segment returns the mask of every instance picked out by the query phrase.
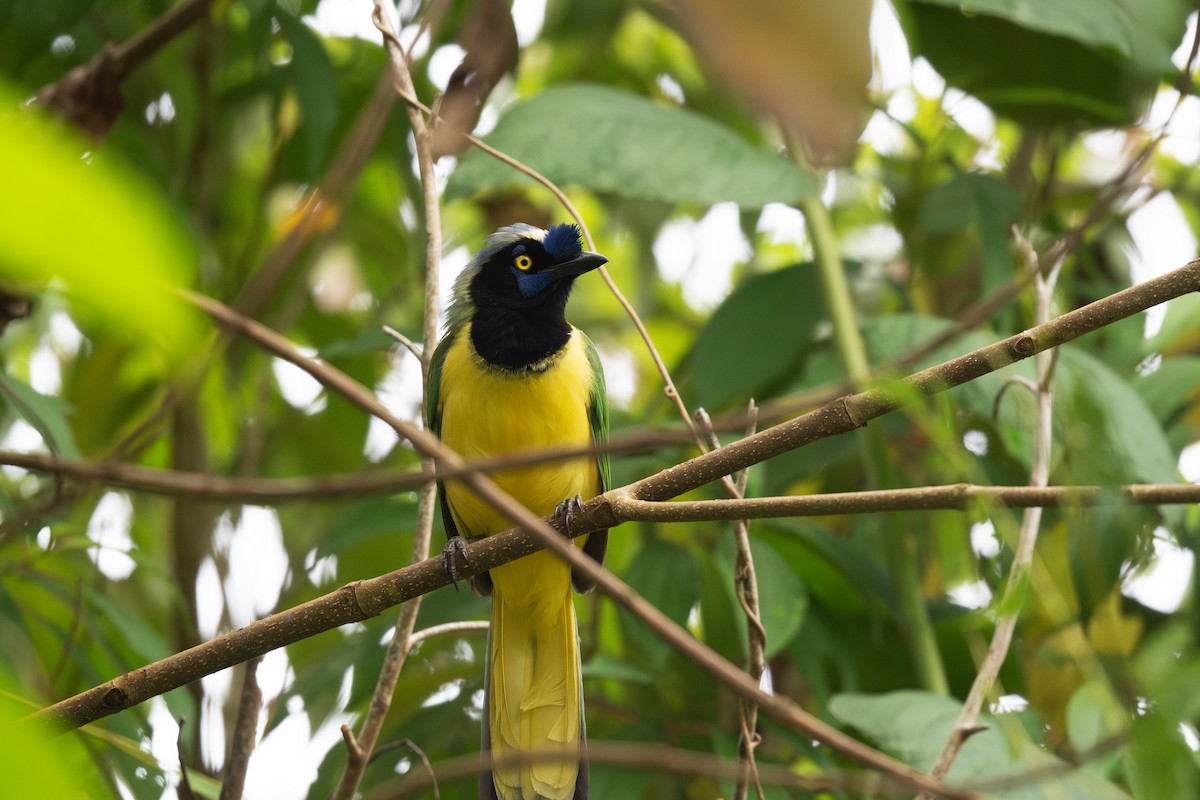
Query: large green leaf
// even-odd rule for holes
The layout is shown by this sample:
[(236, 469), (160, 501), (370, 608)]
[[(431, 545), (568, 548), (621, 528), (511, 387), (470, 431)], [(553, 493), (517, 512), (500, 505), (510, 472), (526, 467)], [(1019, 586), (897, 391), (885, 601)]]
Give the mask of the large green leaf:
[[(508, 109), (487, 141), (491, 146), (519, 160), (561, 186), (579, 186), (623, 196), (705, 205), (730, 200), (746, 208), (758, 208), (770, 202), (792, 203), (817, 191), (814, 179), (777, 154), (752, 145), (729, 128), (682, 108), (658, 104), (638, 95), (594, 85), (573, 85), (551, 88)], [(479, 150), (472, 150), (452, 175), (446, 193), (450, 198), (527, 183), (532, 180)]]
[(950, 84), (978, 97), (998, 112), (1025, 122), (1050, 123), (1118, 124), (1133, 121), (1141, 112), (1163, 72), (1171, 68), (1170, 56), (1182, 38), (1189, 4), (1179, 0), (1098, 0), (1086, 3), (1064, 0), (1032, 4), (1016, 0), (910, 0), (904, 4), (915, 54), (926, 56)]
[[(699, 586), (700, 570), (693, 556), (682, 548), (657, 538), (650, 538), (645, 542), (625, 576), (626, 581), (648, 601), (678, 624), (685, 625), (692, 608), (699, 602)], [(671, 648), (665, 641), (638, 622), (630, 622), (626, 630), (635, 651), (639, 651), (652, 666), (663, 666)]]
[(329, 155), (331, 136), (337, 121), (338, 101), (335, 73), (321, 41), (305, 24), (285, 13), (275, 16), (281, 22), (293, 48), (291, 71), (303, 121), (302, 134), (304, 138), (307, 164), (311, 177), (316, 178)]
[(175, 362), (198, 340), (198, 315), (171, 288), (190, 284), (197, 253), (178, 221), (166, 211), (162, 197), (143, 180), (120, 164), (110, 151), (98, 150), (36, 110), (24, 109), (18, 95), (0, 83), (0, 175), (4, 175), (5, 189), (0, 195), (0, 282), (36, 290), (55, 280), (63, 286), (81, 318), (95, 328), (129, 341), (154, 345)]
[[(953, 726), (962, 705), (955, 699), (920, 691), (899, 691), (880, 695), (849, 693), (837, 695), (830, 702), (829, 711), (841, 721), (856, 728), (907, 763), (923, 771), (930, 770)], [(1014, 739), (1015, 747), (1009, 744), (998, 720), (984, 714), (979, 721), (989, 727), (967, 739), (948, 775), (949, 780), (968, 781), (1021, 773), (1040, 766), (1058, 768), (1066, 765), (1026, 740)], [(1073, 772), (1034, 785), (993, 794), (1011, 800), (1033, 800), (1043, 798), (1066, 798), (1070, 800), (1116, 800), (1128, 796), (1113, 785), (1084, 772)]]
[(736, 400), (743, 402), (752, 396), (762, 400), (765, 391), (786, 378), (795, 377), (801, 357), (811, 342), (814, 327), (824, 318), (821, 295), (815, 270), (809, 263), (752, 277), (741, 284), (714, 313), (698, 337), (690, 364), (690, 376), (696, 403), (717, 410)]

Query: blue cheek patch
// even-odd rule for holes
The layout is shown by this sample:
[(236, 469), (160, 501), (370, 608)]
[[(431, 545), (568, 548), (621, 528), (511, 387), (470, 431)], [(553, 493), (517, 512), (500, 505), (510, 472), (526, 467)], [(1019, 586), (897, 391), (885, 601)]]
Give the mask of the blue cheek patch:
[(517, 268), (510, 267), (517, 280), (518, 289), (524, 297), (531, 297), (545, 289), (552, 281), (552, 276), (547, 273), (526, 273), (516, 269)]

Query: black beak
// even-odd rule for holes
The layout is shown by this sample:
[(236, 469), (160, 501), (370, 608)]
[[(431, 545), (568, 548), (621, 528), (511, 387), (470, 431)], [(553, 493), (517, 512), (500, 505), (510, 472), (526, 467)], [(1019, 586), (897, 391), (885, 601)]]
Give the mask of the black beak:
[(582, 251), (580, 254), (568, 260), (555, 265), (547, 271), (557, 279), (572, 276), (577, 276), (595, 269), (609, 262), (605, 256), (589, 251)]

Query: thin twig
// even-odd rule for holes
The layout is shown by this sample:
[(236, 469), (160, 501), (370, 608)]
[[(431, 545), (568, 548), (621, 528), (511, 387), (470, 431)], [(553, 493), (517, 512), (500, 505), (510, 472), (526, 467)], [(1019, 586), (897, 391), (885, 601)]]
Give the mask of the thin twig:
[[(734, 580), (735, 594), (747, 619), (749, 656), (746, 673), (759, 682), (766, 668), (764, 656), (766, 633), (760, 618), (757, 579), (750, 544), (748, 519), (733, 520), (736, 548)], [(739, 770), (734, 793), (735, 800), (745, 800), (751, 779), (754, 783), (759, 800), (763, 800), (763, 791), (754, 752), (760, 738), (757, 732), (757, 704), (752, 700), (744, 697), (739, 699)], [(701, 407), (695, 414), (700, 429), (712, 448), (717, 449), (720, 445), (707, 412)], [(744, 499), (749, 473), (747, 468), (739, 473), (730, 495), (735, 499)], [(748, 416), (751, 420), (747, 427), (746, 436), (752, 435), (755, 431), (756, 407), (752, 399), (748, 406)]]
[(423, 362), (423, 350), (422, 346), (418, 345), (402, 333), (388, 325), (383, 325), (382, 330), (389, 336), (394, 339), (408, 350), (414, 357)]
[(246, 665), (240, 702), (230, 746), (230, 752), (226, 763), (224, 780), (222, 784), (219, 800), (239, 800), (242, 796), (251, 755), (256, 745), (258, 720), (262, 705), (262, 693), (256, 678), (257, 669), (262, 659), (258, 657), (249, 661)]
[(399, 749), (410, 749), (419, 757), (429, 777), (429, 786), (435, 800), (440, 800), (440, 790), (438, 780), (428, 757), (422, 748), (410, 739), (406, 738), (398, 741), (389, 743), (376, 748), (374, 753), (371, 757), (371, 761), (386, 753)]
[[(1004, 592), (998, 606), (1000, 610), (991, 642), (949, 736), (929, 774), (934, 780), (941, 780), (945, 777), (966, 740), (977, 727), (978, 716), (1007, 656), (1022, 605), (1022, 598), (1032, 563), (1043, 509), (1039, 506), (1027, 508), (1022, 516), (1018, 540)], [(1029, 485), (1033, 488), (1045, 488), (1049, 482), (1052, 438), (1053, 374), (1058, 351), (1040, 352), (1035, 358), (1037, 380), (1035, 390), (1037, 417), (1034, 439), (1034, 449)], [(1054, 289), (1062, 262), (1058, 260), (1043, 276), (1036, 252), (1018, 230), (1017, 240), (1022, 250), (1028, 270), (1033, 276), (1035, 291), (1035, 317), (1038, 324), (1049, 322)]]
[[(737, 762), (716, 757), (711, 753), (702, 753), (655, 743), (598, 741), (589, 743), (589, 759), (592, 763), (647, 770), (659, 775), (706, 776), (716, 780), (735, 779), (740, 768)], [(799, 774), (793, 767), (777, 764), (763, 764), (761, 772), (764, 784), (795, 789), (824, 796), (828, 793), (852, 793), (856, 796), (889, 796), (903, 792), (904, 785), (885, 775), (850, 772), (814, 775)], [(510, 750), (502, 754), (492, 753), (465, 755), (439, 762), (436, 769), (437, 779), (444, 784), (471, 778), (487, 769), (555, 759), (553, 751)], [(419, 796), (429, 788), (432, 778), (418, 773), (410, 773), (393, 784), (387, 784), (377, 794), (379, 800), (397, 800), (401, 798)], [(960, 785), (945, 788), (947, 797), (980, 798), (970, 787)]]
[[(398, 679), (412, 645), (411, 638), (421, 603), (419, 595), (406, 602), (401, 607), (368, 710), (356, 737), (344, 735), (348, 752), (346, 767), (332, 795), (332, 800), (349, 800), (355, 796), (370, 761), (392, 701)], [(429, 391), (429, 372), (436, 339), (439, 310), (439, 272), (442, 247), (440, 209), (429, 130), (420, 111), (406, 104), (405, 108), (413, 134), (422, 190), (425, 221), (425, 290), (423, 344), (418, 356), (422, 371), (423, 398), (427, 398)], [(427, 479), (420, 491), (411, 562), (417, 563), (427, 558), (431, 540), (437, 487), (432, 478), (434, 463), (427, 453), (422, 463)], [(395, 35), (384, 38), (390, 61), (391, 80), (399, 92), (416, 94), (406, 56)], [(377, 28), (391, 30), (383, 0), (376, 0), (372, 17)]]
[(197, 800), (197, 796), (190, 783), (186, 761), (183, 737), (187, 717), (181, 716), (178, 721), (178, 731), (176, 745), (176, 750), (180, 768), (180, 783), (177, 790), (180, 800)]

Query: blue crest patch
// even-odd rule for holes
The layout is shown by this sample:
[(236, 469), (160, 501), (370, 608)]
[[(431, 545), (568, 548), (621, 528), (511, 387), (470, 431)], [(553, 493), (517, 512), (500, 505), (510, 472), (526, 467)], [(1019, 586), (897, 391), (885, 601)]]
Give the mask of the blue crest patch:
[(582, 252), (579, 229), (575, 224), (568, 223), (549, 227), (542, 243), (545, 250), (557, 264), (572, 258)]

